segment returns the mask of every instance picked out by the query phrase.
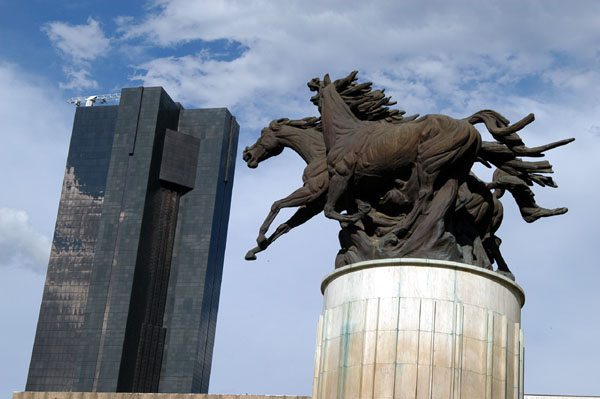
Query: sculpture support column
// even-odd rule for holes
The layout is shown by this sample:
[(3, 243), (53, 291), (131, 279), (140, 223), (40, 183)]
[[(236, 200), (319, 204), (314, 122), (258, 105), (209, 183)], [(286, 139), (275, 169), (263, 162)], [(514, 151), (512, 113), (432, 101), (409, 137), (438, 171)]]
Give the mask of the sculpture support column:
[(523, 398), (523, 335), (520, 325), (520, 312), (525, 299), (522, 289), (514, 282), (496, 273), (466, 264), (446, 261), (404, 258), (361, 262), (339, 268), (323, 280), (324, 308), (318, 324), (312, 399), (395, 398), (460, 398), (464, 399), (499, 398)]

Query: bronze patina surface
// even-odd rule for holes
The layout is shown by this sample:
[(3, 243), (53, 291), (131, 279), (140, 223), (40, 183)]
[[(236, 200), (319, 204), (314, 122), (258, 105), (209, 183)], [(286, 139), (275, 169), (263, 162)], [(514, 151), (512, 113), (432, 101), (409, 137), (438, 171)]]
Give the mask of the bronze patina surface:
[[(307, 164), (302, 177), (304, 185), (287, 197), (275, 202), (260, 229), (256, 246), (245, 255), (248, 260), (256, 259), (256, 253), (264, 250), (278, 237), (323, 211), (326, 217), (339, 221), (341, 228), (339, 236), (341, 248), (336, 258), (336, 268), (364, 260), (407, 257), (457, 261), (492, 269), (495, 262), (497, 271), (514, 279), (499, 250), (501, 241), (495, 234), (502, 222), (503, 210), (500, 200), (507, 190), (514, 199), (524, 220), (530, 223), (540, 218), (567, 213), (567, 208), (545, 209), (536, 203), (531, 186), (558, 187), (548, 174), (554, 171), (547, 160), (537, 161), (523, 159), (544, 157), (544, 152), (569, 143), (575, 139), (566, 139), (532, 148), (526, 146), (517, 133), (534, 120), (533, 113), (513, 124), (494, 110), (483, 110), (461, 120), (444, 115), (404, 116), (405, 112), (388, 108), (394, 103), (380, 90), (373, 90), (371, 82), (357, 83), (356, 70), (346, 77), (332, 82), (326, 74), (323, 80), (315, 78), (308, 83), (310, 90), (317, 93), (310, 99), (318, 108), (321, 117), (309, 117), (299, 120), (277, 119), (264, 128), (255, 144), (245, 149), (243, 156), (249, 167), (254, 168), (261, 162), (280, 153), (287, 147), (298, 153)], [(298, 207), (296, 213), (269, 236), (267, 232), (278, 213), (283, 207)], [(471, 170), (476, 161), (495, 169), (491, 183), (481, 180)], [(474, 124), (484, 124), (494, 141), (484, 141)]]

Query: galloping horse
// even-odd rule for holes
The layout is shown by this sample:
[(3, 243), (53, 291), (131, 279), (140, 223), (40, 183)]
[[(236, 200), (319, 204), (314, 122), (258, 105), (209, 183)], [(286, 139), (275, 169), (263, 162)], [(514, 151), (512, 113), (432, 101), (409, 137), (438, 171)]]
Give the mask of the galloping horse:
[[(529, 186), (533, 185), (557, 187), (551, 178), (540, 173), (552, 173), (552, 166), (546, 161), (536, 162), (524, 161), (517, 156), (542, 157), (544, 151), (570, 143), (572, 138), (533, 148), (526, 147), (516, 132), (534, 120), (533, 113), (512, 125), (502, 115), (490, 110), (479, 111), (470, 117), (460, 120), (441, 115), (427, 115), (419, 119), (368, 121), (357, 118), (337, 92), (338, 85), (332, 85), (326, 75), (323, 85), (318, 79), (313, 79), (311, 89), (318, 88), (317, 97), (322, 120), (312, 117), (300, 120), (278, 119), (262, 130), (257, 142), (244, 150), (243, 157), (250, 168), (256, 168), (260, 162), (281, 153), (285, 147), (293, 148), (307, 163), (302, 177), (304, 185), (288, 196), (275, 202), (259, 230), (256, 247), (247, 252), (246, 259), (251, 260), (283, 234), (305, 222), (323, 210), (327, 216), (342, 222), (342, 228), (360, 220), (370, 225), (370, 246), (378, 242), (390, 246), (392, 256), (416, 256), (444, 251), (444, 256), (464, 256), (463, 260), (486, 267), (495, 261), (499, 272), (514, 279), (500, 253), (500, 239), (494, 235), (502, 220), (502, 206), (499, 200), (506, 190), (512, 194), (525, 221), (531, 222), (539, 218), (566, 213), (566, 208), (547, 209), (539, 207)], [(497, 168), (492, 183), (484, 183), (469, 171), (475, 161)], [(298, 207), (296, 213), (267, 238), (267, 232), (280, 210), (285, 207)], [(474, 127), (475, 123), (484, 123), (496, 142), (485, 142)]]
[[(297, 121), (291, 121), (286, 118), (271, 121), (268, 128), (262, 129), (261, 135), (255, 144), (245, 149), (243, 153), (243, 158), (250, 168), (256, 168), (260, 162), (281, 153), (285, 147), (291, 148), (300, 155), (307, 164), (302, 176), (303, 186), (284, 198), (273, 203), (270, 211), (260, 228), (257, 240), (258, 246), (250, 250), (244, 257), (248, 260), (256, 260), (256, 254), (267, 248), (273, 241), (293, 228), (305, 222), (323, 210), (324, 202), (329, 178), (326, 165), (325, 146), (322, 133), (311, 126), (318, 118), (307, 118)], [(288, 221), (279, 226), (273, 234), (267, 238), (266, 234), (270, 226), (281, 209), (288, 207), (300, 207)]]
[[(509, 121), (494, 111), (484, 110), (461, 120), (442, 115), (429, 115), (399, 125), (360, 120), (355, 116), (326, 75), (323, 82), (318, 86), (318, 101), (327, 153), (327, 165), (330, 178), (326, 202), (324, 208), (325, 217), (352, 224), (371, 212), (373, 203), (363, 202), (344, 214), (337, 211), (339, 199), (349, 191), (355, 192), (371, 185), (362, 182), (375, 178), (409, 177), (394, 180), (400, 192), (414, 204), (407, 214), (400, 215), (395, 226), (388, 230), (382, 245), (392, 248), (393, 256), (426, 256), (433, 253), (443, 253), (450, 258), (460, 259), (462, 255), (448, 228), (457, 206), (468, 201), (469, 191), (466, 183), (473, 163), (477, 160), (487, 165), (491, 163), (512, 179), (502, 178), (493, 188), (508, 189), (514, 196), (525, 220), (529, 222), (541, 217), (565, 213), (567, 208), (548, 210), (538, 207), (527, 185), (534, 182), (542, 185), (556, 186), (550, 177), (540, 175), (535, 172), (552, 173), (551, 165), (547, 161), (537, 162), (522, 161), (516, 155), (543, 156), (542, 152), (569, 143), (574, 139), (568, 139), (534, 148), (527, 148), (516, 132), (534, 120), (533, 113), (509, 127)], [(474, 127), (475, 123), (485, 123), (488, 130), (498, 142), (482, 144), (481, 136)], [(384, 254), (387, 249), (379, 248)]]
[[(411, 192), (404, 194), (415, 202), (410, 211), (389, 234), (393, 246), (410, 231), (410, 235), (404, 244), (401, 256), (425, 256), (441, 238), (446, 229), (442, 225), (447, 214), (454, 211), (459, 187), (464, 183), (477, 156), (481, 143), (480, 133), (467, 121), (455, 119), (441, 115), (428, 115), (407, 123), (396, 125), (357, 120), (326, 75), (320, 93), (320, 108), (327, 154), (327, 165), (330, 176), (327, 200), (324, 209), (325, 216), (343, 222), (354, 223), (368, 213), (372, 208), (367, 204), (358, 205), (358, 211), (352, 214), (342, 214), (336, 211), (338, 200), (348, 191), (351, 180), (354, 187), (360, 186), (362, 180), (377, 177), (407, 175), (409, 180), (401, 183), (403, 190), (411, 186)], [(444, 244), (446, 251), (459, 251), (450, 244)], [(456, 252), (456, 259), (462, 255)]]

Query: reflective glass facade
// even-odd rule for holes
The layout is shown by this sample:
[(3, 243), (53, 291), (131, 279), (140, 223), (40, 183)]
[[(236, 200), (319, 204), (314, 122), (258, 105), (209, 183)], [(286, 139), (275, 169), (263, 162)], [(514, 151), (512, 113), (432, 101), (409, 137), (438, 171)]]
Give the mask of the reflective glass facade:
[(100, 106), (77, 109), (52, 251), (26, 390), (98, 392), (207, 392), (215, 331), (239, 126), (226, 108), (184, 110), (160, 88), (123, 89), (119, 107)]
[(83, 323), (98, 231), (101, 216), (118, 107), (114, 106), (99, 107), (78, 107), (76, 111), (52, 246), (26, 389), (56, 391), (70, 390), (76, 371), (77, 356)]

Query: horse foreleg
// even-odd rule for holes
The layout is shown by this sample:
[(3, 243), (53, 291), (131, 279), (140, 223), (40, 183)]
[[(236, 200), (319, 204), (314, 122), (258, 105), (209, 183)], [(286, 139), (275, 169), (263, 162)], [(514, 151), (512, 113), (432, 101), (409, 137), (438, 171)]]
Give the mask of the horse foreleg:
[(295, 191), (287, 197), (274, 202), (269, 213), (260, 228), (257, 240), (257, 244), (261, 247), (268, 245), (267, 242), (266, 233), (274, 220), (282, 208), (301, 206), (321, 195), (324, 190), (316, 192), (311, 191), (307, 185), (305, 185)]
[(449, 179), (436, 191), (432, 193), (431, 199), (425, 198), (427, 200), (418, 206), (418, 216), (411, 227), (402, 225), (403, 228), (410, 227), (410, 232), (402, 246), (402, 256), (414, 256), (418, 257), (425, 256), (433, 249), (443, 251), (447, 257), (446, 259), (458, 258), (462, 255), (458, 251), (458, 246), (454, 243), (448, 242), (444, 237), (445, 230), (444, 225), (444, 221), (449, 212), (453, 212), (458, 190), (458, 183), (456, 179)]
[(326, 203), (324, 207), (324, 212), (325, 216), (331, 219), (337, 220), (340, 222), (354, 223), (369, 212), (372, 208), (366, 203), (358, 204), (358, 212), (348, 215), (344, 215), (336, 211), (335, 208), (338, 201), (345, 193), (351, 176), (346, 176), (335, 174), (329, 179), (329, 186)]
[(245, 257), (246, 260), (256, 260), (256, 254), (263, 251), (282, 235), (287, 233), (292, 229), (304, 223), (322, 211), (323, 207), (322, 201), (315, 202), (312, 202), (299, 208), (289, 220), (279, 226), (273, 234), (265, 240), (264, 246), (258, 246), (248, 251)]
[(292, 229), (306, 222), (319, 213), (323, 210), (323, 205), (322, 201), (317, 201), (315, 202), (311, 202), (305, 205), (300, 207), (286, 222), (278, 226), (276, 230), (268, 239), (268, 244), (270, 245), (278, 238), (282, 235), (288, 233)]

